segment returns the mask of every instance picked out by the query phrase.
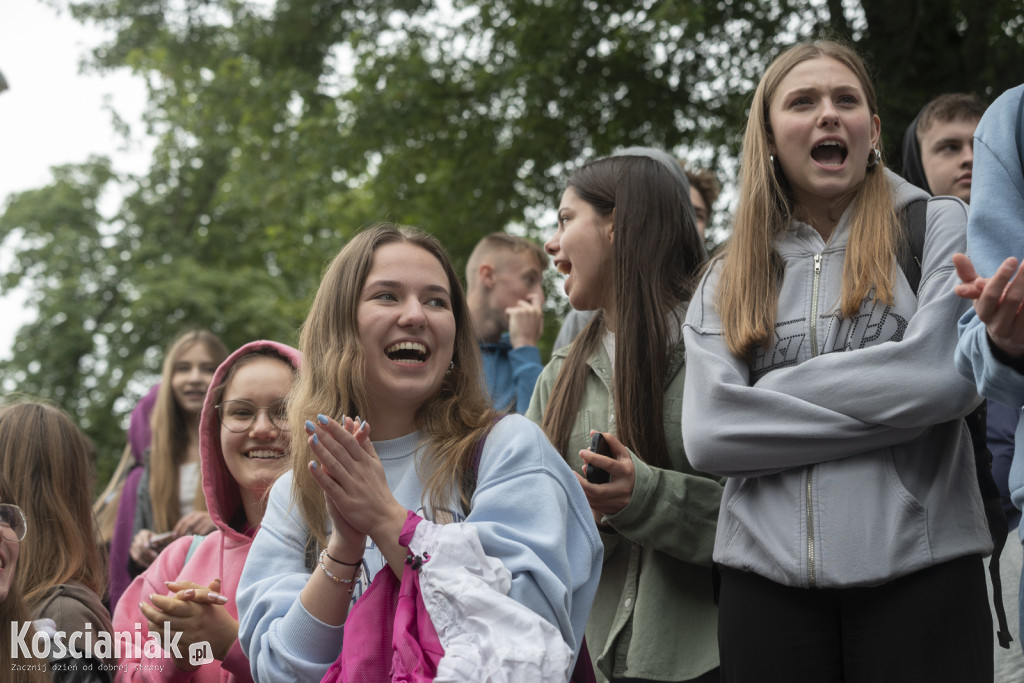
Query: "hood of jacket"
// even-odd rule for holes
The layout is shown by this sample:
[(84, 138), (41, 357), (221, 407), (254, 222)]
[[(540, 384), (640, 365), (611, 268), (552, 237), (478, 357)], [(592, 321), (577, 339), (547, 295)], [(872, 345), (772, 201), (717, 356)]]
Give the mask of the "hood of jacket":
[(902, 148), (902, 176), (909, 182), (928, 193), (932, 195), (924, 170), (921, 156), (921, 152), (916, 133), (920, 117), (920, 112), (910, 124), (904, 133)]
[(240, 488), (228, 469), (223, 456), (220, 434), (221, 427), (216, 408), (217, 401), (213, 389), (223, 384), (230, 370), (240, 358), (259, 350), (270, 350), (283, 357), (297, 370), (300, 365), (301, 353), (292, 347), (273, 341), (261, 340), (245, 344), (230, 355), (216, 370), (205, 399), (200, 422), (200, 454), (203, 489), (211, 519), (226, 536), (239, 539), (252, 536), (256, 529), (234, 529), (230, 523), (238, 514), (243, 505)]
[(151, 443), (152, 436), (151, 432), (150, 419), (159, 391), (160, 383), (156, 383), (149, 391), (137, 404), (131, 413), (128, 431), (128, 439), (133, 457), (138, 464), (144, 464), (144, 456)]

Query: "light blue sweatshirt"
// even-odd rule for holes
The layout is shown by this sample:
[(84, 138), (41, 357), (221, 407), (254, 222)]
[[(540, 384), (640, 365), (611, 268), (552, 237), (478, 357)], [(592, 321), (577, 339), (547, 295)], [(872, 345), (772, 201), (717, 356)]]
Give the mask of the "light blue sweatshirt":
[[(986, 111), (975, 132), (971, 212), (968, 225), (967, 248), (977, 272), (983, 276), (991, 276), (1005, 259), (1012, 256), (1024, 260), (1024, 161), (1019, 157), (1014, 129), (1024, 89), (1023, 84), (1004, 93)], [(982, 323), (971, 308), (960, 320), (960, 339), (956, 356), (957, 366), (961, 373), (976, 382), (980, 394), (1008, 406), (1019, 408), (1024, 404), (1024, 375), (995, 358)], [(1018, 421), (1015, 438), (1015, 453), (1009, 483), (1013, 503), (1020, 509), (1024, 504), (1024, 422)], [(1024, 533), (1024, 524), (1018, 528)], [(1024, 139), (1024, 129), (1019, 134)]]
[[(486, 555), (501, 560), (513, 575), (510, 596), (556, 626), (571, 649), (578, 651), (599, 579), (603, 549), (587, 502), (571, 471), (538, 427), (520, 415), (510, 415), (496, 423), (484, 446), (469, 517), (465, 521), (475, 526)], [(340, 652), (345, 626), (331, 626), (317, 620), (303, 606), (298, 596), (310, 576), (303, 559), (307, 528), (291, 498), (292, 475), (282, 476), (272, 488), (262, 526), (252, 545), (238, 589), (239, 639), (257, 681), (319, 681)], [(389, 486), (400, 503), (431, 521), (435, 515), (424, 509), (422, 484), (417, 470), (419, 432), (389, 441), (374, 441), (375, 450), (383, 462)], [(356, 599), (386, 562), (370, 540), (352, 599)], [(452, 506), (457, 520), (464, 518), (456, 500)]]

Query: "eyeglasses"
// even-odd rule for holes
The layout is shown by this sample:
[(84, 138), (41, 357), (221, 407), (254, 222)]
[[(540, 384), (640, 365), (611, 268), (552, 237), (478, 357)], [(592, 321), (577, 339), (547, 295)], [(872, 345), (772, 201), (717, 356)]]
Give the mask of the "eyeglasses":
[(266, 410), (267, 416), (275, 428), (281, 431), (288, 431), (287, 399), (280, 399), (267, 406), (258, 406), (249, 401), (240, 399), (224, 401), (216, 406), (222, 425), (231, 432), (240, 433), (249, 431), (257, 418), (260, 410)]
[(6, 540), (13, 542), (21, 542), (25, 537), (27, 533), (27, 522), (24, 513), (18, 505), (0, 503), (0, 534)]

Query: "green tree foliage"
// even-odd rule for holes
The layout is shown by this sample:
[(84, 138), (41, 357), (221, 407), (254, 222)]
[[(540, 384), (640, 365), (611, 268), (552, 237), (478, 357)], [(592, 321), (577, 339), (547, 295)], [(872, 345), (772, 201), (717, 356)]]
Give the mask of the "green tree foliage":
[[(450, 4), (407, 0), (73, 0), (73, 16), (112, 29), (113, 39), (93, 52), (92, 69), (128, 68), (146, 80), (150, 99), (145, 123), (157, 142), (150, 171), (141, 177), (118, 176), (104, 158), (55, 170), (52, 184), (11, 198), (0, 220), (0, 237), (16, 247), (17, 263), (0, 281), (0, 290), (27, 283), (39, 318), (18, 332), (13, 358), (0, 367), (4, 388), (52, 398), (69, 409), (98, 444), (103, 476), (123, 444), (122, 418), (158, 371), (164, 346), (182, 327), (211, 327), (232, 347), (263, 336), (293, 343), (325, 262), (358, 228), (381, 218), (420, 225), (439, 236), (460, 264), (481, 235), (503, 227), (537, 237), (546, 234), (565, 174), (584, 160), (630, 144), (660, 145), (732, 179), (750, 95), (766, 63), (794, 40), (832, 35), (852, 41), (870, 59), (877, 77), (887, 157), (894, 160), (903, 130), (924, 101), (943, 91), (972, 90), (989, 99), (1020, 79), (1024, 0), (896, 2), (832, 0), (640, 0), (450, 0)], [(553, 338), (564, 302), (554, 296), (548, 338)]]

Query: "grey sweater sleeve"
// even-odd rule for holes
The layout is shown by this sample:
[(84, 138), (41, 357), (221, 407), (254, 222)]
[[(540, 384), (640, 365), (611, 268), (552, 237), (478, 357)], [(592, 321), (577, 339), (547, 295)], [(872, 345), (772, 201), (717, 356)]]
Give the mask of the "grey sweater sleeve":
[[(751, 387), (748, 365), (728, 351), (713, 301), (718, 269), (704, 278), (683, 328), (688, 352), (688, 371), (683, 410), (683, 432), (687, 452), (696, 468), (731, 476), (754, 476), (846, 457), (905, 443), (926, 433), (932, 426), (966, 414), (979, 401), (974, 389), (953, 367), (957, 319), (966, 305), (951, 292), (955, 279), (950, 260), (952, 253), (963, 249), (965, 213), (961, 203), (951, 200), (930, 205), (918, 303), (902, 340), (817, 356), (799, 364), (767, 373)], [(897, 296), (914, 296), (903, 278), (899, 278)]]

